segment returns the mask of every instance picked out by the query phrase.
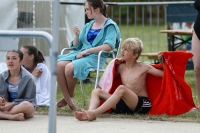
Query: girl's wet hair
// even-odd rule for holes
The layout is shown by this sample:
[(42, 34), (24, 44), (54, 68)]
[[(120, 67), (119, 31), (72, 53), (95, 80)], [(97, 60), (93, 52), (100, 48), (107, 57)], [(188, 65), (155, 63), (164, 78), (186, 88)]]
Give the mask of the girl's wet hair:
[(13, 49), (15, 50), (11, 50), (7, 52), (8, 55), (9, 52), (13, 52), (18, 53), (20, 60), (20, 61), (23, 60), (23, 52), (19, 49)]
[(86, 2), (84, 4), (87, 2), (88, 2), (89, 5), (95, 9), (99, 8), (101, 13), (106, 17), (107, 16), (106, 9), (106, 5), (105, 5), (103, 0), (86, 0)]
[(27, 49), (29, 55), (32, 55), (33, 53), (34, 57), (34, 61), (36, 64), (39, 63), (43, 63), (45, 60), (42, 53), (33, 45), (29, 45), (31, 44), (27, 45), (21, 46), (26, 49)]

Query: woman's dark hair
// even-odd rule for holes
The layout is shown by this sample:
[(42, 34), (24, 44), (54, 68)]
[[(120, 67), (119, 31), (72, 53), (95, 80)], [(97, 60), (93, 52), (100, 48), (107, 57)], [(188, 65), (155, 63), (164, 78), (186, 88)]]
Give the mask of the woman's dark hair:
[(34, 46), (32, 45), (26, 45), (22, 46), (22, 47), (28, 50), (28, 54), (31, 55), (33, 54), (34, 56), (34, 61), (36, 64), (39, 63), (43, 63), (45, 60), (42, 53)]
[(106, 11), (106, 5), (105, 5), (103, 0), (86, 0), (86, 2), (84, 4), (87, 2), (88, 2), (89, 5), (95, 9), (99, 8), (101, 13), (106, 17), (107, 16)]
[(10, 52), (14, 52), (19, 54), (20, 61), (23, 60), (23, 54), (21, 50), (19, 49), (15, 49), (17, 50), (12, 50), (7, 52), (7, 54)]

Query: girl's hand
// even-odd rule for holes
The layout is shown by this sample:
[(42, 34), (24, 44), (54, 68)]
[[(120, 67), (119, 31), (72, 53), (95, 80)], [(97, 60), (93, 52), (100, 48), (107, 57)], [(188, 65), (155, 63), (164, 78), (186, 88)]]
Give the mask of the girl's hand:
[(76, 57), (76, 58), (80, 59), (78, 58), (83, 58), (88, 52), (89, 51), (85, 50), (84, 51), (79, 53)]
[(32, 74), (33, 76), (38, 78), (39, 77), (40, 77), (43, 71), (41, 67), (40, 69), (37, 69), (32, 72)]
[(5, 105), (0, 107), (0, 110), (3, 111), (9, 111), (14, 105), (14, 103), (12, 102), (6, 102)]
[(0, 97), (0, 107), (3, 106), (5, 106), (5, 98)]
[(73, 29), (74, 32), (76, 36), (79, 36), (80, 32), (77, 26), (76, 25)]

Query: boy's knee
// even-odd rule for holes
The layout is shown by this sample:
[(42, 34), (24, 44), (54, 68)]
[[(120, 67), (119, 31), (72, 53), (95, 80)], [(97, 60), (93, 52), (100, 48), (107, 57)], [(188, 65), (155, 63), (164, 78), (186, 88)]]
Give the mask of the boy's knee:
[(92, 92), (94, 94), (98, 94), (103, 90), (99, 89), (93, 89)]
[(125, 87), (124, 85), (119, 85), (115, 91), (117, 93), (124, 93), (126, 88)]

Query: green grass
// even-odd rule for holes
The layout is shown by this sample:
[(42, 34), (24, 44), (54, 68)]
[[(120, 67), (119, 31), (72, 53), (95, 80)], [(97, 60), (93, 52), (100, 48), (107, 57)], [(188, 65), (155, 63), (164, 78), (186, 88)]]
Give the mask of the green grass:
[[(109, 117), (126, 118), (135, 119), (150, 120), (171, 121), (193, 122), (200, 122), (200, 111), (191, 111), (193, 112), (189, 112), (182, 115), (176, 116), (170, 117), (172, 116), (162, 115), (153, 116), (151, 115), (119, 115), (103, 114), (99, 117)], [(143, 41), (144, 43), (144, 52), (150, 52), (165, 51), (167, 50), (166, 43), (167, 45), (167, 40), (166, 35), (162, 34), (158, 36), (157, 33), (157, 27), (153, 25), (152, 31), (153, 35), (152, 40), (152, 45), (149, 40), (149, 35), (150, 31), (148, 26), (144, 27), (145, 31), (146, 31), (144, 35), (145, 37)], [(80, 85), (77, 83), (75, 90), (75, 102), (79, 109), (84, 108), (82, 109), (87, 109), (88, 107), (91, 92), (94, 87), (94, 84), (84, 84), (84, 88), (86, 97), (86, 101), (87, 105), (85, 106), (84, 107), (80, 89)], [(193, 98), (196, 105), (197, 103), (197, 96), (195, 86), (194, 75), (194, 71), (192, 70), (187, 70), (185, 74), (185, 79), (189, 84), (191, 86), (192, 90)], [(68, 106), (61, 108), (57, 109), (57, 115), (73, 116), (73, 111), (71, 111)], [(129, 30), (129, 35), (128, 37), (135, 37), (142, 38), (142, 27), (138, 25), (137, 30), (137, 35), (135, 36), (130, 36), (135, 34), (132, 26)], [(37, 107), (36, 110), (36, 114), (48, 114), (48, 107)], [(127, 30), (125, 26), (121, 26), (121, 30), (123, 41), (126, 37), (127, 38), (127, 34), (125, 31)], [(61, 92), (58, 88), (57, 95), (57, 100), (61, 99), (63, 97)], [(159, 50), (157, 50), (158, 46), (156, 45), (158, 44), (157, 39), (159, 36), (160, 43)], [(138, 59), (144, 61), (148, 61), (150, 60), (143, 58)], [(91, 76), (93, 77), (96, 75), (92, 74)], [(161, 29), (164, 29), (164, 26), (162, 26)], [(153, 49), (152, 50), (152, 51), (149, 50)]]
[[(128, 118), (132, 119), (149, 120), (167, 121), (180, 122), (195, 122), (200, 123), (200, 111), (193, 111), (180, 115), (176, 116), (158, 115), (137, 115), (139, 114), (132, 115), (121, 115), (107, 114), (103, 114), (99, 117), (104, 118), (109, 118), (107, 117), (114, 118)], [(89, 104), (90, 96), (91, 92), (94, 87), (94, 84), (84, 84), (84, 88), (86, 97), (86, 106), (83, 105), (83, 102), (79, 84), (77, 83), (75, 91), (75, 102), (79, 109), (84, 108), (82, 109), (87, 109)], [(186, 71), (185, 75), (185, 79), (190, 85), (192, 89), (193, 97), (195, 103), (197, 104), (197, 99), (195, 87), (194, 78), (194, 73), (191, 69), (190, 71)], [(73, 111), (68, 108), (70, 107), (67, 106), (62, 108), (57, 109), (57, 115), (73, 116)], [(37, 107), (36, 110), (36, 114), (48, 114), (48, 107)], [(57, 98), (58, 100), (62, 98), (62, 94), (60, 90), (61, 89), (58, 89), (57, 94)]]
[(144, 52), (154, 52), (163, 51), (167, 51), (167, 38), (166, 34), (162, 33), (160, 33), (160, 30), (164, 30), (165, 28), (165, 26), (164, 25), (160, 25), (159, 29), (157, 26), (158, 25), (152, 25), (152, 27), (151, 29), (149, 25), (142, 27), (142, 25), (137, 25), (137, 27), (135, 27), (132, 25), (131, 24), (127, 30), (127, 27), (125, 25), (121, 25), (123, 26), (120, 26), (121, 35), (123, 40), (127, 39), (125, 38), (136, 37), (142, 40), (144, 45), (143, 53)]

